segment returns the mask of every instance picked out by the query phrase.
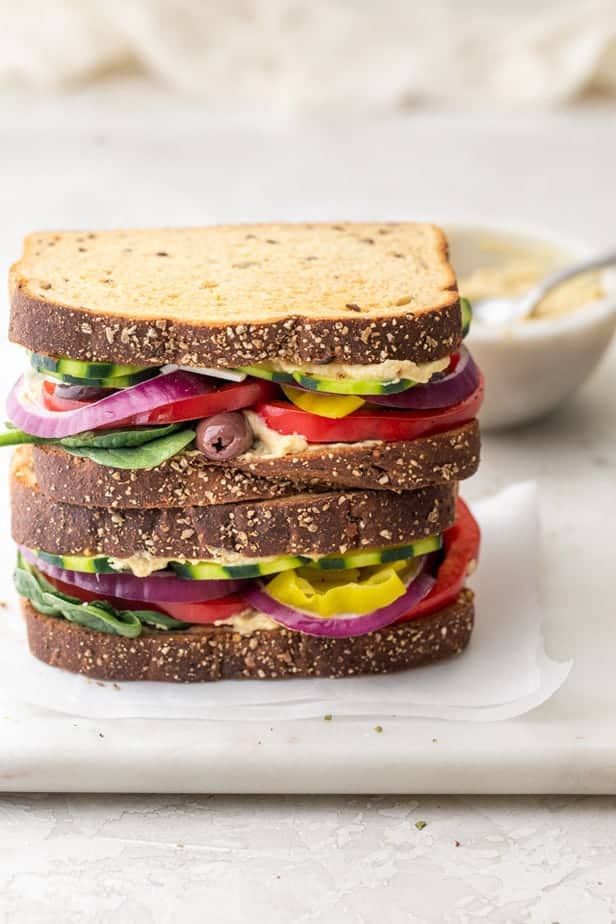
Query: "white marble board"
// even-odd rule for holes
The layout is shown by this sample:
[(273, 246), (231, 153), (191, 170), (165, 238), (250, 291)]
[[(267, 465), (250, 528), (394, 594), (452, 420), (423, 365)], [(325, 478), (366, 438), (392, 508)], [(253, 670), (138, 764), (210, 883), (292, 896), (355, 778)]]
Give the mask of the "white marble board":
[[(538, 480), (544, 531), (542, 569), (549, 653), (576, 661), (565, 687), (547, 704), (519, 719), (485, 725), (382, 717), (383, 733), (375, 733), (376, 719), (309, 720), (289, 722), (93, 721), (55, 715), (8, 702), (0, 703), (0, 788), (9, 791), (238, 792), (459, 793), (532, 792), (616, 793), (614, 649), (615, 643), (612, 524), (616, 521), (616, 442), (615, 437), (616, 353), (613, 349), (601, 369), (571, 404), (550, 420), (520, 432), (486, 438), (481, 472), (464, 490), (473, 499), (515, 480)], [(616, 195), (611, 181), (616, 129), (603, 115), (499, 118), (419, 115), (406, 119), (305, 121), (211, 120), (186, 103), (172, 108), (163, 100), (141, 102), (138, 112), (122, 93), (111, 105), (93, 108), (89, 99), (14, 107), (5, 104), (1, 192), (0, 249), (3, 267), (16, 255), (20, 236), (33, 227), (194, 222), (275, 217), (425, 217), (460, 221), (479, 216), (544, 224), (602, 244), (610, 240)]]

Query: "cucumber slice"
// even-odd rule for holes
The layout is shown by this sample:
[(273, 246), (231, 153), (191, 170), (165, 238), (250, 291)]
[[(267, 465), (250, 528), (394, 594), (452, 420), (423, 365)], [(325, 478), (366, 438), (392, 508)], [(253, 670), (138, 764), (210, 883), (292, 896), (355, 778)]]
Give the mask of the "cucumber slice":
[(44, 369), (37, 368), (32, 361), (32, 364), (37, 371), (48, 377), (52, 378), (62, 384), (85, 387), (114, 388), (118, 389), (132, 386), (153, 377), (159, 373), (159, 369), (155, 367), (145, 369), (140, 372), (129, 375), (114, 377), (92, 378), (81, 378), (69, 374), (54, 372)]
[(336, 554), (317, 559), (311, 563), (311, 567), (323, 570), (341, 570), (389, 563), (413, 558), (439, 550), (442, 546), (442, 536), (438, 535), (407, 544), (380, 549), (359, 550), (340, 555)]
[[(65, 358), (56, 358), (43, 354), (32, 352), (30, 356), (32, 366), (40, 372), (55, 373), (72, 376), (79, 380), (76, 384), (81, 384), (83, 379), (93, 379), (97, 380), (130, 376), (146, 371), (152, 371), (152, 367), (107, 363), (78, 361)], [(155, 366), (155, 372), (159, 371)]]
[(244, 366), (234, 370), (252, 376), (281, 384), (294, 384), (294, 379), (293, 374), (279, 371), (274, 371), (258, 366)]
[(293, 375), (294, 381), (306, 389), (334, 394), (349, 395), (383, 395), (396, 393), (407, 390), (415, 384), (412, 380), (402, 379), (385, 382), (374, 380), (348, 380), (322, 378), (296, 371)]
[[(311, 562), (311, 558), (304, 556), (276, 556), (265, 560), (242, 564), (242, 563), (225, 565), (210, 561), (188, 562), (170, 561), (169, 566), (180, 578), (195, 580), (215, 580), (253, 578), (296, 568)], [(34, 554), (47, 563), (66, 570), (90, 573), (119, 573), (120, 569), (112, 566), (109, 558), (105, 556), (85, 556), (63, 555), (34, 550)]]
[(276, 556), (264, 561), (244, 564), (229, 564), (225, 565), (210, 561), (203, 561), (192, 563), (171, 562), (171, 567), (180, 578), (196, 580), (247, 579), (254, 578), (297, 568), (312, 561), (308, 556)]
[(111, 566), (109, 559), (104, 556), (78, 556), (54, 554), (39, 550), (35, 550), (34, 554), (43, 561), (56, 567), (71, 571), (76, 571), (88, 573), (117, 573), (118, 569)]
[(400, 379), (382, 382), (377, 380), (330, 379), (305, 373), (300, 370), (291, 373), (275, 371), (257, 366), (243, 366), (237, 370), (252, 376), (282, 384), (291, 385), (298, 384), (304, 388), (313, 391), (344, 395), (365, 395), (392, 394), (406, 390), (414, 385), (414, 381), (407, 379)]
[(473, 313), (471, 304), (466, 298), (460, 298), (460, 303), (462, 319), (462, 337), (464, 338), (468, 333), (471, 325)]
[[(405, 560), (439, 550), (442, 545), (442, 537), (438, 535), (407, 544), (380, 549), (358, 550), (343, 554), (333, 554), (315, 559), (309, 556), (274, 556), (260, 561), (232, 564), (222, 564), (207, 560), (195, 562), (170, 561), (169, 566), (181, 579), (200, 580), (251, 579), (299, 568), (306, 565), (322, 570), (346, 570)], [(113, 566), (107, 556), (81, 556), (56, 554), (34, 549), (34, 554), (47, 563), (64, 570), (91, 573), (117, 573), (121, 570)]]

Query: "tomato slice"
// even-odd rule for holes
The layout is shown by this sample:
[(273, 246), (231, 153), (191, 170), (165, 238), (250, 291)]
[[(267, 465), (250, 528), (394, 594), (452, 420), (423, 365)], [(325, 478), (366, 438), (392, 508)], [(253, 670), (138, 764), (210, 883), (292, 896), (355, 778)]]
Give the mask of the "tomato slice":
[(156, 604), (148, 603), (144, 604), (116, 597), (106, 596), (77, 587), (69, 583), (45, 575), (46, 580), (63, 593), (77, 598), (84, 602), (104, 599), (117, 609), (122, 610), (130, 609), (134, 610), (143, 609), (149, 609), (166, 614), (180, 621), (195, 624), (203, 624), (226, 619), (248, 608), (247, 604), (239, 595), (235, 594), (215, 600), (201, 603), (178, 603), (168, 602)]
[(201, 624), (229, 618), (249, 608), (246, 602), (238, 595), (230, 595), (223, 598), (203, 603), (168, 603), (160, 604), (159, 608), (164, 612), (173, 617), (184, 622)]
[(454, 602), (464, 585), (470, 565), (478, 560), (480, 543), (480, 530), (477, 522), (463, 500), (458, 497), (455, 522), (443, 535), (445, 556), (438, 570), (436, 583), (429, 594), (406, 616), (398, 622), (404, 622), (422, 616), (428, 615), (445, 607)]
[(463, 401), (448, 408), (428, 411), (399, 410), (363, 407), (345, 417), (337, 419), (324, 418), (301, 409), (292, 404), (277, 400), (263, 403), (257, 407), (257, 411), (271, 429), (286, 435), (301, 434), (309, 443), (355, 442), (366, 440), (403, 441), (441, 432), (474, 419), (483, 401), (484, 381), (482, 377), (476, 390)]
[[(270, 381), (249, 378), (242, 382), (209, 386), (211, 390), (206, 390), (209, 384), (204, 380), (204, 390), (202, 394), (186, 397), (144, 413), (135, 415), (109, 425), (105, 429), (153, 424), (166, 424), (199, 419), (223, 412), (232, 411), (269, 401), (279, 393), (278, 387)], [(45, 380), (42, 387), (42, 404), (49, 411), (66, 411), (87, 407), (91, 402), (77, 401), (56, 396), (56, 383)]]
[(55, 394), (56, 384), (46, 379), (42, 384), (41, 398), (43, 406), (48, 410), (55, 411), (67, 411), (78, 410), (93, 402), (63, 398)]

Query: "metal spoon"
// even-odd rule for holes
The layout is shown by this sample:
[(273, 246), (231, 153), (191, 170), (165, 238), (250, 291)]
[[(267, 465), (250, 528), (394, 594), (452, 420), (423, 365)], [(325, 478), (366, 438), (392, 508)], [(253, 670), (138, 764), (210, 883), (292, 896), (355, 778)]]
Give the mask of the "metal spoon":
[(611, 251), (600, 256), (582, 261), (565, 268), (559, 269), (551, 273), (524, 294), (512, 297), (487, 297), (473, 301), (473, 314), (474, 320), (482, 324), (494, 326), (503, 326), (520, 319), (531, 316), (538, 303), (553, 289), (567, 280), (588, 271), (601, 269), (616, 263), (616, 251)]

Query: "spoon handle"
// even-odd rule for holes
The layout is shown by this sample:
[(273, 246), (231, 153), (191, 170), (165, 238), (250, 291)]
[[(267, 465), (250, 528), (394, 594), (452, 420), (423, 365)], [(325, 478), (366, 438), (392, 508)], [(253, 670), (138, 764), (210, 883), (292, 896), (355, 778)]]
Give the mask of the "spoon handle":
[(581, 261), (571, 266), (553, 271), (531, 289), (525, 298), (526, 306), (526, 312), (530, 313), (534, 308), (551, 290), (567, 280), (583, 273), (608, 267), (616, 264), (616, 250), (612, 250), (601, 255)]

